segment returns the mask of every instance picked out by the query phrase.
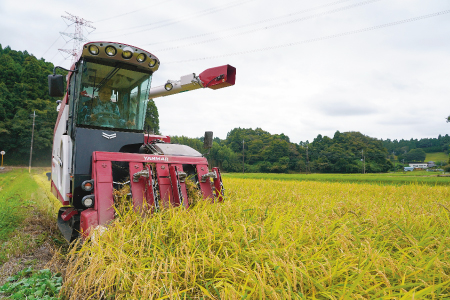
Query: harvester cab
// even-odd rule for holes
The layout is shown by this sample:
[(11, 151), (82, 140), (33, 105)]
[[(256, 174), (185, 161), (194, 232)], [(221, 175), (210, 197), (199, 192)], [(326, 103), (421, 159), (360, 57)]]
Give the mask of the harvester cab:
[[(66, 239), (71, 242), (80, 235), (87, 236), (92, 228), (108, 225), (115, 217), (113, 192), (128, 186), (130, 196), (136, 209), (146, 204), (153, 209), (172, 206), (190, 207), (185, 180), (191, 180), (204, 197), (214, 201), (222, 201), (224, 192), (219, 168), (208, 169), (208, 162), (202, 154), (188, 146), (170, 143), (170, 137), (145, 133), (144, 128), (148, 100), (177, 93), (203, 88), (218, 89), (234, 85), (236, 69), (229, 65), (208, 69), (198, 75), (190, 74), (182, 77), (178, 80), (169, 80), (163, 86), (151, 88), (152, 75), (161, 66), (158, 58), (144, 50), (120, 43), (102, 42), (91, 42), (84, 45), (79, 59), (68, 72), (66, 93), (63, 95), (63, 76), (54, 74), (48, 76), (50, 97), (63, 97), (58, 106), (58, 116), (54, 131), (51, 181), (52, 193), (64, 204), (58, 214), (58, 226)], [(212, 133), (206, 133), (205, 144), (212, 144)]]

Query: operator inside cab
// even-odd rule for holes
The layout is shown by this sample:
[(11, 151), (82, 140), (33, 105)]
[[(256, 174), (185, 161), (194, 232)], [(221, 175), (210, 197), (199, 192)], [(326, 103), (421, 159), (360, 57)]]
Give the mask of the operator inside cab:
[(98, 126), (117, 127), (121, 127), (120, 124), (126, 121), (120, 118), (120, 114), (119, 109), (116, 103), (112, 101), (112, 97), (113, 91), (110, 86), (103, 86), (98, 93), (98, 100), (97, 105), (94, 106), (90, 115), (91, 124)]

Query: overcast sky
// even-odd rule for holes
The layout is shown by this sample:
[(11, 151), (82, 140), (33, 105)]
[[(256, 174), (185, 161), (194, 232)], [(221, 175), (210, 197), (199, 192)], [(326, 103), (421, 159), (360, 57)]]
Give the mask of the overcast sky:
[(444, 120), (450, 113), (450, 0), (277, 0), (202, 1), (198, 0), (95, 1), (39, 0), (0, 0), (0, 45), (27, 52), (61, 66), (69, 67), (70, 61), (59, 52), (59, 48), (72, 49), (73, 43), (70, 38), (61, 36), (60, 32), (73, 33), (76, 27), (62, 17), (67, 12), (89, 21), (97, 29), (83, 32), (89, 41), (109, 41), (125, 43), (147, 50), (157, 56), (161, 62), (160, 68), (153, 76), (153, 86), (163, 85), (168, 79), (177, 80), (182, 76), (193, 72), (198, 74), (207, 68), (228, 64), (237, 68), (236, 86), (215, 90), (206, 89), (155, 99), (160, 114), (160, 128), (163, 134), (199, 137), (208, 129), (223, 140), (232, 128), (261, 128), (273, 134), (283, 133), (289, 136), (292, 142), (311, 141), (319, 134), (333, 137), (335, 131), (358, 131), (371, 137), (397, 139), (435, 137), (448, 134), (450, 127)]

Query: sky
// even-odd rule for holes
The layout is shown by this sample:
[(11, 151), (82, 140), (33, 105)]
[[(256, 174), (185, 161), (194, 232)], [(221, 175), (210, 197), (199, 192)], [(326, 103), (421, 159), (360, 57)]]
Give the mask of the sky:
[(163, 134), (199, 137), (206, 131), (213, 131), (215, 136), (224, 139), (233, 128), (260, 128), (273, 134), (286, 134), (292, 142), (311, 141), (318, 135), (333, 137), (335, 132), (359, 131), (365, 135), (380, 139), (394, 139), (429, 138), (447, 134), (450, 128), (445, 118), (450, 114), (450, 2), (446, 0), (277, 0), (245, 0), (215, 1), (151, 0), (136, 2), (119, 1), (55, 0), (0, 0), (0, 44), (4, 47), (9, 46), (14, 50), (26, 51), (57, 65), (68, 68), (72, 59), (57, 49), (73, 49), (74, 41), (59, 32), (75, 33), (75, 24), (61, 17), (70, 14), (88, 21), (95, 29), (86, 27), (83, 32), (88, 41), (109, 41), (129, 44), (149, 51), (160, 59), (162, 65), (153, 76), (152, 86), (162, 85), (169, 79), (174, 80), (191, 73), (198, 74), (208, 68), (229, 64), (236, 68), (236, 85), (218, 90), (203, 89), (155, 99), (159, 112), (160, 130)]

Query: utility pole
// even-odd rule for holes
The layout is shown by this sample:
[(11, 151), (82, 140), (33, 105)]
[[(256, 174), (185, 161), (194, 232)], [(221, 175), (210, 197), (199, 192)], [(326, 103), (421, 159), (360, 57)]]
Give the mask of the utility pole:
[(2, 156), (1, 165), (0, 169), (4, 169), (3, 164), (3, 157), (6, 153), (6, 152), (2, 150), (0, 153)]
[(72, 56), (71, 66), (77, 61), (79, 56), (80, 46), (82, 42), (87, 42), (88, 40), (84, 37), (83, 32), (83, 28), (86, 27), (93, 29), (91, 32), (97, 28), (91, 25), (92, 22), (66, 12), (67, 16), (63, 15), (61, 17), (70, 21), (75, 25), (75, 33), (70, 33), (60, 32), (61, 35), (69, 37), (69, 41), (74, 39), (73, 48), (71, 49), (59, 49), (59, 51), (64, 52)]
[(242, 149), (243, 163), (243, 173), (245, 173), (245, 169), (244, 158), (244, 140), (243, 138), (242, 145), (243, 145)]
[(32, 116), (33, 116), (32, 135), (31, 142), (30, 154), (29, 165), (29, 173), (31, 173), (31, 163), (32, 159), (33, 143), (34, 135), (35, 119), (35, 115), (36, 117), (35, 110)]
[(395, 151), (392, 151), (392, 155), (393, 159), (392, 159), (394, 163), (394, 172), (397, 172), (395, 158)]
[(365, 157), (363, 153), (364, 150), (362, 148), (362, 157), (361, 161), (363, 162), (363, 168), (362, 173), (365, 174)]
[(307, 161), (306, 172), (308, 175), (309, 168), (309, 164), (308, 149), (308, 144), (306, 147), (306, 157)]

